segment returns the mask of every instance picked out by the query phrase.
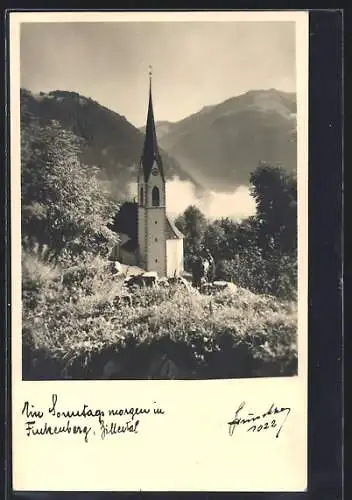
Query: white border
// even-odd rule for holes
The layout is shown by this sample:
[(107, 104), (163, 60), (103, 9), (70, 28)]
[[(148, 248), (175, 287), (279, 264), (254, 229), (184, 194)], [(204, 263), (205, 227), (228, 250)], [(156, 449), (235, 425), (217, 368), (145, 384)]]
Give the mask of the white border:
[[(10, 13), (11, 213), (12, 273), (12, 322), (13, 490), (119, 491), (303, 491), (307, 486), (307, 332), (308, 278), (307, 262), (308, 214), (307, 210), (308, 174), (308, 12), (241, 12), (88, 12), (52, 12)], [(298, 332), (299, 374), (294, 378), (203, 381), (152, 381), (22, 382), (21, 377), (21, 327), (20, 162), (19, 103), (20, 93), (19, 42), (20, 24), (24, 22), (115, 22), (167, 22), (294, 21), (296, 25), (298, 174), (298, 197), (299, 319)], [(68, 407), (85, 401), (94, 406), (150, 405), (153, 400), (166, 409), (167, 415), (162, 421), (150, 420), (143, 423), (143, 431), (131, 439), (95, 441), (87, 445), (83, 441), (66, 439), (34, 441), (25, 437), (21, 412), (24, 401), (30, 398), (36, 405), (47, 404), (53, 392), (57, 392)], [(242, 399), (259, 411), (266, 408), (273, 400), (278, 405), (292, 407), (292, 412), (279, 439), (247, 435), (229, 438), (227, 422)]]

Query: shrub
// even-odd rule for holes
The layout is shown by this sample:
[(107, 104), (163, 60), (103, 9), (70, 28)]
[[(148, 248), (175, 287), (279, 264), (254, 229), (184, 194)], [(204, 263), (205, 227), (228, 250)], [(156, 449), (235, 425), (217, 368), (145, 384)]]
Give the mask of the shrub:
[[(132, 306), (120, 304), (117, 308), (113, 299), (122, 292), (123, 279), (112, 275), (108, 266), (102, 259), (89, 258), (74, 271), (37, 261), (31, 256), (25, 254), (23, 266), (24, 270), (23, 318), (24, 378), (45, 378), (50, 371), (52, 378), (100, 378), (107, 359), (117, 357), (123, 365), (118, 378), (136, 378), (160, 377), (160, 372), (154, 373), (155, 360), (170, 359), (179, 369), (177, 378), (213, 378), (295, 374), (296, 367), (296, 311), (294, 302), (281, 301), (273, 297), (258, 295), (239, 287), (233, 292), (219, 292), (211, 296), (201, 295), (192, 288), (188, 289), (178, 284), (169, 287), (141, 288), (134, 293)], [(64, 276), (80, 276), (69, 284), (64, 281)]]
[(109, 194), (98, 179), (99, 169), (83, 165), (80, 160), (82, 145), (76, 136), (56, 123), (44, 127), (33, 121), (24, 125), (21, 134), (21, 191), (22, 235), (32, 238), (58, 252), (64, 249), (73, 254), (87, 250), (105, 255), (117, 241), (116, 234), (108, 228), (118, 207), (111, 199)]
[(293, 257), (287, 256), (273, 255), (264, 257), (259, 251), (255, 252), (252, 250), (249, 252), (243, 252), (239, 254), (233, 259), (220, 261), (217, 266), (217, 278), (233, 282), (256, 293), (263, 294), (270, 294), (285, 300), (295, 300), (297, 296), (297, 260)]

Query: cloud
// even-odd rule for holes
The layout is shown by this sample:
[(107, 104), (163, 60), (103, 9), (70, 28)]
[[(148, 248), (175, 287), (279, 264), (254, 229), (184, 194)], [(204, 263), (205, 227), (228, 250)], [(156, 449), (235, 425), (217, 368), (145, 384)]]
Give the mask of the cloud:
[[(240, 186), (231, 193), (208, 191), (201, 196), (197, 196), (194, 185), (188, 181), (183, 181), (178, 178), (175, 178), (166, 182), (166, 197), (167, 211), (171, 216), (175, 217), (182, 213), (188, 206), (193, 205), (197, 206), (204, 214), (207, 218), (212, 219), (223, 217), (229, 217), (235, 220), (240, 220), (255, 214), (255, 203), (253, 198), (250, 194), (248, 186)], [(134, 182), (130, 187), (131, 196), (136, 196), (136, 185)]]
[(212, 219), (222, 217), (229, 217), (238, 220), (243, 219), (255, 214), (256, 208), (254, 200), (250, 194), (248, 186), (241, 186), (231, 193), (226, 193), (210, 192), (206, 199), (201, 200), (200, 210), (203, 204), (203, 211), (208, 218)]

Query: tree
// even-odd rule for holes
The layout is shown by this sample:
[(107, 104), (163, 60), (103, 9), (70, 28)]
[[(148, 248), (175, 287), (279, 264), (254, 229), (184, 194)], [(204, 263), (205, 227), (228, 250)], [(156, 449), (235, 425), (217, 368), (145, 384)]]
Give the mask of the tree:
[(250, 217), (240, 222), (236, 222), (229, 218), (221, 218), (209, 223), (205, 231), (204, 238), (204, 244), (209, 248), (217, 263), (221, 260), (232, 260), (237, 255), (245, 250), (247, 251), (251, 248), (255, 249), (258, 243), (257, 232), (257, 222), (255, 217)]
[(56, 121), (46, 127), (32, 121), (22, 130), (21, 139), (21, 188), (22, 210), (22, 235), (35, 239), (41, 244), (46, 244), (58, 253), (64, 248), (68, 250), (102, 252), (106, 251), (106, 246), (116, 241), (116, 236), (108, 227), (117, 209), (116, 204), (111, 201), (99, 182), (96, 169), (83, 166), (79, 160), (80, 144), (76, 136), (60, 127)]
[(258, 229), (259, 227), (257, 219), (255, 216), (251, 216), (239, 223), (236, 229), (236, 236), (237, 250), (240, 252), (244, 250), (248, 250), (252, 249), (256, 251), (258, 247)]
[(256, 202), (257, 210), (256, 218), (258, 223), (258, 232), (259, 244), (265, 252), (277, 251), (281, 254), (295, 254), (297, 247), (297, 181), (295, 176), (286, 172), (282, 167), (261, 163), (256, 170), (252, 173), (250, 178), (252, 194)]
[(199, 248), (203, 241), (204, 233), (207, 225), (208, 224), (204, 215), (196, 206), (192, 205), (185, 210), (183, 214), (176, 219), (175, 224), (178, 229), (184, 234), (185, 238), (184, 244), (185, 244), (184, 250), (185, 258), (185, 268), (189, 269), (194, 256), (199, 253)]
[(226, 236), (225, 231), (222, 225), (222, 221), (220, 219), (209, 223), (204, 233), (204, 245), (209, 249), (213, 256), (216, 262), (222, 259), (227, 258), (225, 256), (228, 245), (228, 242)]

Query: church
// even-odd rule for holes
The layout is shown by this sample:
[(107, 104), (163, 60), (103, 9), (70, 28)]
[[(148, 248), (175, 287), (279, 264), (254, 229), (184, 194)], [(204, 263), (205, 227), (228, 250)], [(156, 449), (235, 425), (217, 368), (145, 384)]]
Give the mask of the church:
[(137, 266), (148, 272), (154, 271), (161, 277), (169, 277), (178, 276), (183, 273), (183, 235), (175, 226), (167, 215), (166, 198), (166, 179), (164, 173), (163, 163), (158, 148), (152, 98), (151, 72), (149, 78), (149, 99), (144, 144), (138, 171), (137, 179), (138, 193), (137, 202), (126, 203), (122, 206), (118, 215), (117, 225), (121, 242), (113, 250), (112, 258), (126, 265)]

